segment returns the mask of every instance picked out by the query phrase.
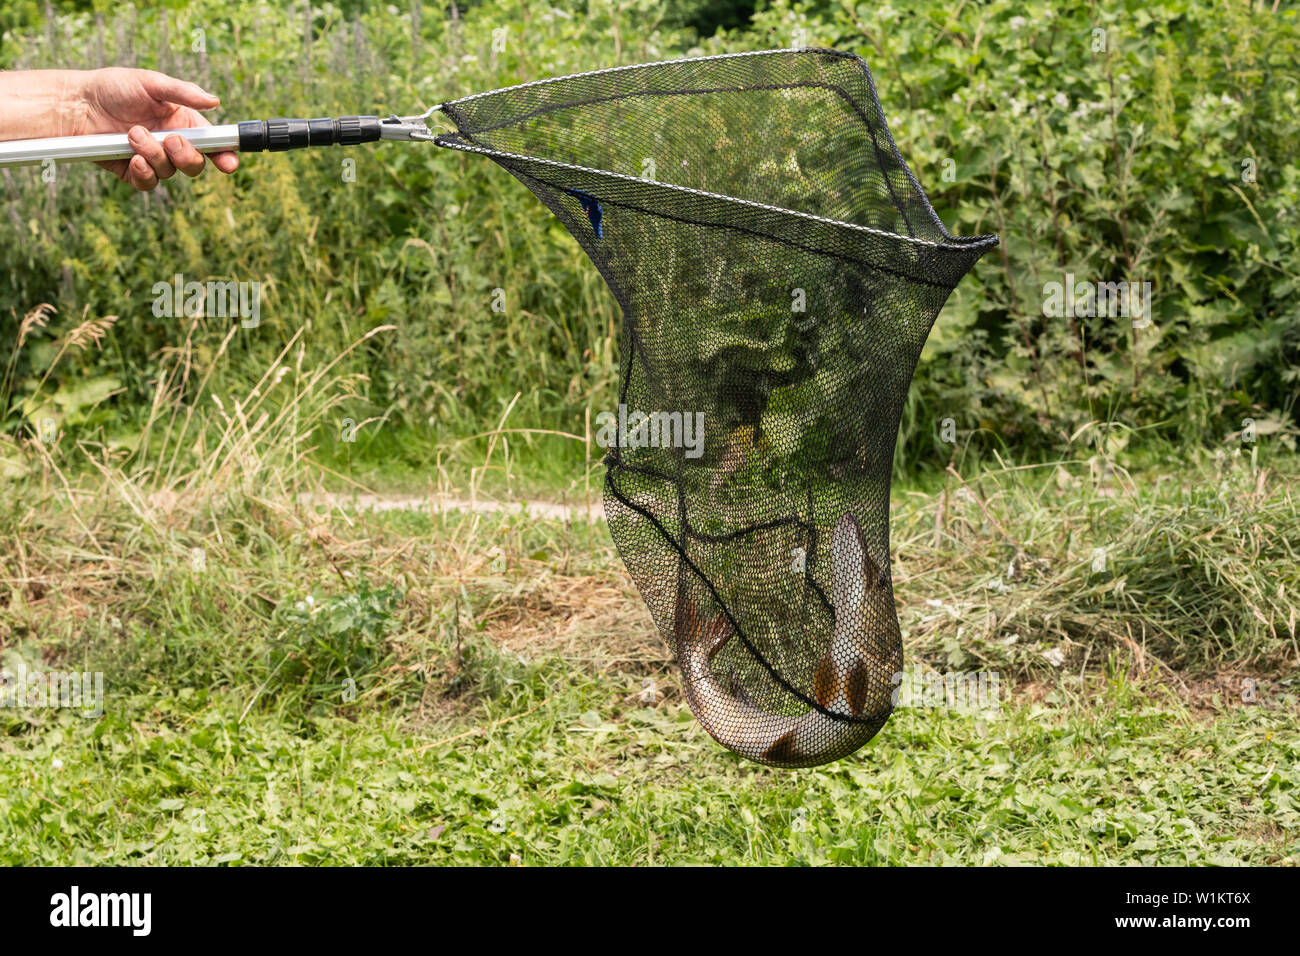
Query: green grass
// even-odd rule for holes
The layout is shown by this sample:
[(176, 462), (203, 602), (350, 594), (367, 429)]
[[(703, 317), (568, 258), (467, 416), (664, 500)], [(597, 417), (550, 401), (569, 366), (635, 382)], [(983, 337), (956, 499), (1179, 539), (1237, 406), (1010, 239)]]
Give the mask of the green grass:
[[(1292, 491), (1295, 460), (1281, 457), (1264, 476), (1246, 457), (1135, 480), (1129, 493), (1106, 490), (1123, 479), (1069, 482), (1032, 470), (968, 475), (936, 495), (898, 490), (895, 507), (896, 584), (909, 666), (947, 670), (997, 669), (1012, 694), (995, 713), (905, 707), (863, 751), (833, 765), (794, 773), (755, 766), (720, 750), (694, 722), (678, 691), (678, 679), (600, 524), (406, 511), (358, 515), (293, 504), (255, 474), (198, 484), (184, 500), (128, 507), (125, 486), (80, 474), (15, 484), (1, 519), (0, 630), (6, 662), (106, 672), (106, 714), (96, 721), (55, 709), (0, 709), (0, 860), (9, 863), (363, 864), (992, 863), (1299, 863), (1300, 708), (1295, 681), (1294, 566), (1285, 563), (1300, 534)], [(1180, 530), (1182, 547), (1140, 549), (1093, 573), (1085, 529), (1124, 550), (1161, 527)], [(993, 583), (1015, 540), (1022, 572)], [(1217, 640), (1194, 630), (1200, 618), (1221, 622)], [(1243, 677), (1257, 681), (1256, 703), (1242, 702)], [(1044, 653), (1065, 647), (1059, 667)]]
[(380, 489), (387, 495), (424, 494), (441, 486), (466, 489), (472, 484), (483, 493), (505, 500), (572, 498), (583, 493), (586, 456), (592, 457), (588, 476), (593, 494), (598, 499), (603, 472), (599, 465), (607, 450), (593, 440), (590, 445), (574, 437), (577, 432), (514, 429), (509, 424), (485, 433), (445, 434), (430, 428), (389, 425), (359, 434), (354, 443), (323, 440), (313, 457), (321, 466), (324, 486), (340, 493), (361, 488)]
[[(3, 741), (0, 859), (7, 863), (543, 864), (832, 863), (1296, 864), (1300, 754), (1294, 696), (1274, 699), (1291, 709), (1231, 707), (1205, 721), (1164, 690), (1110, 678), (1086, 696), (1055, 692), (1039, 705), (1016, 703), (991, 720), (936, 711), (903, 711), (865, 751), (829, 767), (788, 773), (747, 764), (715, 747), (680, 704), (650, 708), (626, 701), (639, 684), (627, 675), (590, 676), (544, 663), (521, 669), (522, 684), (507, 704), (481, 706), (451, 727), (414, 730), (402, 711), (374, 709), (287, 726), (275, 709), (256, 709), (241, 723), (248, 688), (209, 693), (160, 681), (153, 693), (111, 694), (110, 713), (97, 723), (55, 714), (15, 729)], [(462, 727), (481, 731), (447, 743), (435, 742)]]

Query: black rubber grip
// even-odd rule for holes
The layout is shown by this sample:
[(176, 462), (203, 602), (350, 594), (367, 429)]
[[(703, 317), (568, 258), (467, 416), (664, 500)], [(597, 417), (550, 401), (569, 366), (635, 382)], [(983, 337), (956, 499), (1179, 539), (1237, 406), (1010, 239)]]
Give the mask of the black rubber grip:
[(238, 123), (239, 147), (240, 152), (280, 151), (310, 147), (336, 145), (353, 145), (380, 140), (381, 122), (378, 116), (345, 116), (337, 118), (303, 119), (280, 118), (263, 121), (246, 121)]

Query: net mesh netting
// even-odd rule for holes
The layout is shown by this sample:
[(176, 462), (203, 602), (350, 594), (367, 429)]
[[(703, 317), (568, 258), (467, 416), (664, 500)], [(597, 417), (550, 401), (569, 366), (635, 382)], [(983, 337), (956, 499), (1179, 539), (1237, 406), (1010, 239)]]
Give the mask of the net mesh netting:
[(616, 546), (681, 667), (686, 697), (700, 723), (724, 746), (766, 764), (803, 767), (844, 757), (873, 737), (890, 715), (903, 655), (889, 572), (889, 480), (903, 403), (927, 333), (953, 287), (997, 237), (956, 238), (946, 231), (896, 149), (864, 61), (839, 51), (807, 49), (718, 56), (596, 71), (504, 89), (442, 104), (458, 131), (438, 136), (438, 145), (485, 154), (518, 178), (562, 220), (606, 279), (623, 311), (618, 415), (606, 416), (606, 517)]

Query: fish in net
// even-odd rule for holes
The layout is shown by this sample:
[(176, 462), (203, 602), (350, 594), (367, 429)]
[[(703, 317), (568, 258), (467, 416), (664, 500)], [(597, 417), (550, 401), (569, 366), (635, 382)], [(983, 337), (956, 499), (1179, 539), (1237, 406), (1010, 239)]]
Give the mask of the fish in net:
[(612, 429), (603, 496), (612, 539), (680, 666), (686, 699), (701, 724), (721, 745), (758, 762), (785, 767), (809, 766), (842, 758), (872, 739), (890, 716), (902, 672), (902, 645), (889, 570), (889, 497), (894, 448), (906, 393), (928, 332), (957, 281), (998, 241), (996, 235), (956, 238), (946, 230), (897, 150), (866, 64), (856, 55), (821, 48), (722, 55), (609, 69), (529, 83), (441, 104), (456, 130), (435, 137), (439, 146), (485, 155), (518, 178), (564, 223), (605, 279), (622, 310), (617, 424)]

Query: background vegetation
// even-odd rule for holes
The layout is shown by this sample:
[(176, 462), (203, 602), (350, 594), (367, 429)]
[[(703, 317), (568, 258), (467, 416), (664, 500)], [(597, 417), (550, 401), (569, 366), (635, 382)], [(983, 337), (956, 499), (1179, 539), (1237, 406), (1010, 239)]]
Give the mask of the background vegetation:
[[(103, 3), (0, 3), (4, 66), (138, 64), (192, 77), (222, 95), (221, 118), (417, 111), (447, 98), (553, 74), (651, 59), (806, 42), (857, 51), (871, 64), (900, 145), (950, 228), (959, 233), (999, 232), (1005, 242), (967, 278), (941, 317), (919, 371), (900, 440), (899, 468), (943, 467), (952, 456), (938, 422), (954, 418), (964, 451), (996, 448), (1026, 461), (1062, 453), (1091, 421), (1109, 424), (1086, 435), (1135, 464), (1149, 452), (1217, 445), (1247, 418), (1293, 445), (1300, 383), (1299, 223), (1297, 13), (1245, 2), (1057, 3), (765, 4), (745, 23), (745, 9), (706, 2), (422, 5), (169, 3), (134, 7)], [(406, 462), (423, 474), (434, 452), (483, 451), (452, 442), (494, 428), (509, 407), (509, 425), (581, 433), (587, 412), (612, 407), (618, 309), (574, 243), (529, 194), (491, 163), (430, 148), (385, 145), (355, 151), (357, 182), (343, 182), (340, 153), (248, 157), (237, 177), (168, 182), (152, 196), (134, 196), (92, 169), (65, 169), (58, 184), (41, 184), (39, 169), (4, 174), (6, 215), (0, 217), (0, 331), (9, 340), (27, 309), (50, 302), (58, 314), (19, 358), (0, 406), (6, 433), (30, 432), (34, 412), (55, 405), (61, 426), (134, 448), (163, 355), (190, 331), (151, 314), (152, 285), (175, 274), (261, 280), (270, 292), (263, 327), (236, 337), (216, 378), (218, 390), (254, 380), (300, 326), (311, 353), (332, 355), (379, 323), (397, 326), (350, 355), (345, 368), (365, 376), (347, 413), (368, 424), (355, 446), (323, 448), (325, 456)], [(1080, 279), (1151, 281), (1153, 326), (1134, 331), (1125, 318), (1043, 317), (1043, 285), (1072, 273)], [(119, 316), (109, 347), (70, 357), (39, 387), (62, 330), (88, 317)], [(559, 438), (521, 438), (559, 474), (570, 472), (582, 453)], [(200, 355), (211, 354), (227, 331), (224, 320), (205, 319), (191, 332)], [(505, 312), (491, 311), (493, 288), (506, 290)], [(504, 30), (505, 50), (492, 51), (496, 29)]]

